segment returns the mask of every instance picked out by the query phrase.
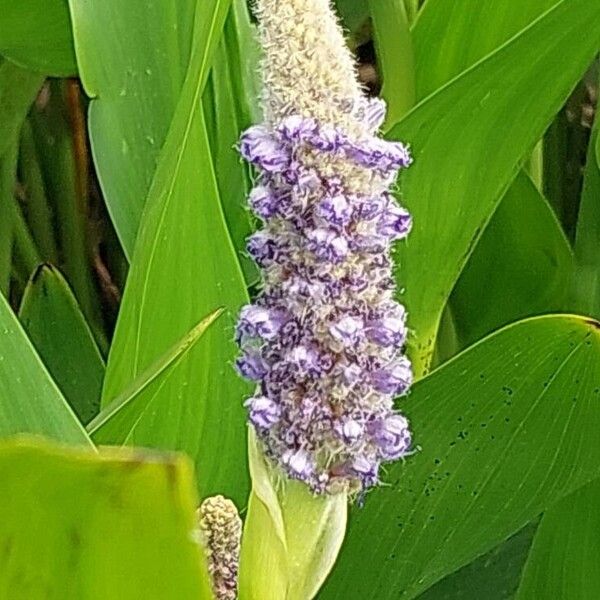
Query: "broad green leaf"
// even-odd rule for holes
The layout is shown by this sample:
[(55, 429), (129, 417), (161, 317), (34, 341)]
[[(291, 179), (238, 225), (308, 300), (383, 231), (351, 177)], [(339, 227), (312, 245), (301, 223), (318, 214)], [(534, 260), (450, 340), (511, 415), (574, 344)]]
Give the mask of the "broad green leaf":
[(191, 465), (184, 458), (174, 455), (159, 456), (140, 452), (107, 450), (97, 454), (90, 451), (68, 450), (34, 438), (6, 441), (0, 447), (0, 478), (10, 493), (1, 494), (0, 545), (3, 549), (3, 559), (0, 565), (0, 597), (13, 600), (106, 600), (110, 599), (129, 600), (147, 599), (210, 600), (212, 596), (201, 550), (192, 537), (196, 502)]
[[(80, 77), (87, 93), (92, 99), (89, 109), (89, 128), (94, 161), (107, 205), (126, 255), (131, 257), (141, 215), (163, 145), (178, 101), (188, 65), (192, 42), (191, 33), (197, 0), (160, 1), (134, 0), (111, 0), (93, 1), (69, 0)], [(219, 0), (198, 2), (198, 9), (203, 15), (207, 35), (196, 40), (204, 47), (210, 42), (211, 29)]]
[(75, 444), (91, 444), (84, 430), (51, 378), (4, 297), (0, 294), (0, 437), (21, 433), (41, 434), (65, 442)]
[(600, 247), (600, 159), (596, 155), (595, 148), (600, 138), (598, 134), (600, 130), (600, 119), (597, 119), (590, 140), (576, 231), (575, 247), (576, 270), (573, 280), (573, 304), (579, 310), (595, 317), (600, 317), (600, 255), (598, 251)]
[[(194, 43), (191, 65), (173, 123), (168, 135), (149, 197), (125, 291), (109, 359), (102, 402), (107, 404), (188, 331), (203, 317), (222, 306), (226, 309), (217, 326), (211, 327), (170, 376), (160, 382), (160, 390), (151, 385), (140, 398), (148, 394), (156, 396), (149, 408), (133, 423), (127, 439), (117, 438), (109, 442), (185, 450), (197, 462), (202, 496), (223, 493), (241, 505), (247, 497), (248, 481), (246, 470), (245, 419), (242, 401), (251, 388), (234, 373), (232, 363), (237, 352), (233, 339), (234, 316), (247, 299), (243, 277), (225, 225), (212, 163), (201, 102), (206, 54), (203, 44)], [(197, 12), (196, 31), (203, 40), (205, 15), (201, 9)]]
[(417, 383), (401, 407), (411, 421), (416, 447), (415, 455), (390, 467), (383, 479), (391, 484), (370, 494), (363, 509), (354, 511), (346, 540), (332, 576), (320, 598), (326, 600), (349, 598), (392, 600), (414, 598), (436, 582), (498, 545), (556, 502), (600, 475), (600, 446), (597, 433), (600, 426), (600, 324), (583, 317), (562, 315), (533, 318), (510, 326), (480, 342)]
[(388, 123), (395, 123), (415, 105), (415, 75), (412, 39), (410, 29), (409, 17), (403, 0), (369, 0), (370, 13), (373, 24), (378, 66), (383, 82), (381, 94), (386, 101), (388, 109), (387, 118)]
[(251, 184), (249, 166), (242, 161), (235, 147), (242, 131), (252, 124), (252, 117), (257, 112), (253, 107), (258, 98), (257, 87), (245, 70), (258, 74), (258, 48), (250, 43), (253, 30), (244, 0), (235, 0), (231, 6), (224, 30), (224, 34), (216, 53), (203, 102), (218, 187), (226, 223), (246, 279), (249, 284), (257, 282), (258, 276), (256, 265), (246, 253), (246, 240), (254, 228), (246, 200)]
[(22, 66), (49, 76), (62, 77), (75, 75), (77, 71), (67, 0), (0, 0), (0, 53)]
[(92, 334), (72, 292), (59, 270), (46, 264), (40, 266), (33, 274), (25, 291), (19, 311), (20, 320), (41, 358), (65, 397), (83, 424), (88, 422), (98, 413), (104, 372), (104, 363)]
[(600, 480), (597, 480), (560, 502), (545, 513), (538, 528), (517, 595), (517, 600), (535, 600), (545, 598), (555, 598), (579, 600), (597, 600), (600, 587), (600, 571), (597, 566), (600, 552)]
[(573, 262), (570, 246), (551, 208), (537, 190), (527, 175), (521, 172), (508, 190), (482, 236), (458, 281), (451, 298), (452, 314), (463, 345), (470, 344), (499, 327), (524, 317), (563, 309), (566, 303)]
[(255, 434), (251, 429), (249, 433), (249, 462), (252, 486), (242, 542), (239, 593), (240, 600), (310, 600), (315, 596), (333, 566), (345, 535), (348, 495), (314, 496), (304, 484), (296, 481), (284, 480), (267, 463), (257, 442)]
[[(180, 362), (197, 343), (208, 328), (223, 312), (219, 309), (198, 323), (184, 338), (180, 340), (141, 374), (115, 398), (110, 401), (105, 407), (87, 426), (87, 431), (98, 441), (120, 439), (127, 439), (138, 419), (153, 401), (157, 394), (144, 396), (142, 401), (132, 404), (152, 384), (158, 380), (163, 380), (170, 376), (171, 369), (175, 369)], [(160, 390), (160, 383), (156, 388)]]
[(530, 524), (496, 548), (443, 579), (419, 596), (417, 600), (512, 600), (519, 586), (521, 575), (531, 547), (536, 529), (536, 524)]
[(427, 370), (442, 309), (477, 239), (514, 176), (522, 158), (537, 141), (600, 45), (600, 3), (591, 3), (586, 0), (563, 0), (506, 44), (421, 103), (390, 132), (390, 137), (408, 141), (412, 146), (416, 163), (404, 174), (403, 191), (406, 202), (414, 217), (414, 226), (409, 243), (402, 245), (398, 257), (398, 281), (406, 290), (405, 297), (415, 335), (411, 341), (411, 353), (418, 376)]
[(427, 96), (494, 50), (531, 23), (545, 11), (559, 3), (558, 0), (504, 0), (500, 2), (496, 0), (431, 0), (426, 2), (415, 23), (413, 32), (417, 94), (419, 99)]
[(0, 62), (0, 158), (4, 155), (8, 147), (18, 139), (21, 126), (34, 99), (43, 82), (43, 77), (5, 60)]

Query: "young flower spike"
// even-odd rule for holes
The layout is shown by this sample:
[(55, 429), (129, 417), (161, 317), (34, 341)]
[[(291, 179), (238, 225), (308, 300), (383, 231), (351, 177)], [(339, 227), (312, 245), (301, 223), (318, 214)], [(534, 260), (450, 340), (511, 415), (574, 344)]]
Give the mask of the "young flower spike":
[(232, 501), (220, 495), (205, 499), (198, 510), (197, 514), (199, 537), (207, 558), (208, 568), (211, 577), (213, 590), (216, 600), (237, 600), (237, 584), (242, 528), (242, 523), (237, 510)]
[(400, 143), (384, 141), (376, 135), (385, 115), (385, 103), (365, 97), (356, 78), (354, 60), (345, 45), (342, 32), (328, 0), (255, 0), (264, 57), (262, 62), (264, 123), (250, 128), (240, 137), (240, 154), (258, 170), (256, 186), (249, 198), (250, 207), (263, 222), (263, 228), (248, 239), (248, 250), (262, 270), (263, 288), (257, 301), (241, 311), (236, 336), (243, 352), (238, 361), (239, 373), (258, 384), (255, 395), (246, 402), (249, 418), (268, 457), (291, 477), (305, 482), (314, 492), (361, 491), (378, 483), (381, 463), (401, 458), (410, 451), (411, 437), (407, 420), (393, 408), (393, 398), (408, 391), (412, 378), (410, 364), (401, 352), (406, 336), (406, 313), (394, 299), (395, 287), (390, 256), (392, 242), (405, 238), (411, 227), (410, 214), (396, 203), (389, 191), (399, 169), (411, 165), (408, 149)]

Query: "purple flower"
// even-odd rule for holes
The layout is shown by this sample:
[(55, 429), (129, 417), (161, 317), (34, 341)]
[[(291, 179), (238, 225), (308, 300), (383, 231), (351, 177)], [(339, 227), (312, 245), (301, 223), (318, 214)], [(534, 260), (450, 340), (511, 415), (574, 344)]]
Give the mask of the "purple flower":
[(278, 133), (288, 142), (300, 142), (311, 138), (317, 132), (317, 125), (314, 119), (301, 117), (300, 115), (292, 115), (283, 119), (277, 128)]
[(376, 390), (388, 394), (400, 395), (406, 392), (412, 383), (412, 371), (410, 363), (405, 357), (401, 357), (398, 361), (389, 366), (379, 369), (372, 374), (372, 383)]
[(377, 229), (378, 233), (392, 240), (397, 240), (406, 237), (410, 231), (412, 226), (412, 219), (409, 213), (403, 208), (395, 204), (394, 200), (390, 200), (380, 220), (377, 225)]
[(308, 249), (314, 253), (319, 258), (334, 263), (339, 263), (348, 255), (349, 249), (347, 239), (333, 231), (324, 229), (315, 229), (307, 233), (308, 245)]
[(408, 422), (405, 417), (400, 414), (396, 413), (383, 420), (379, 420), (374, 422), (369, 425), (368, 430), (379, 449), (381, 458), (385, 460), (394, 460), (406, 454), (410, 448), (411, 442), (411, 436)]
[(329, 332), (333, 338), (344, 346), (354, 346), (362, 338), (364, 325), (363, 320), (359, 318), (351, 316), (345, 316), (340, 319), (329, 326)]
[(307, 452), (301, 449), (295, 451), (291, 449), (285, 451), (282, 457), (282, 461), (296, 477), (302, 480), (306, 480), (310, 478), (314, 470)]
[(289, 153), (283, 145), (263, 126), (253, 126), (245, 131), (241, 138), (239, 147), (241, 155), (248, 161), (260, 167), (267, 172), (274, 173), (283, 171), (288, 165), (290, 160)]
[(337, 423), (335, 428), (337, 433), (347, 442), (354, 442), (360, 439), (363, 433), (364, 429), (362, 425), (354, 419), (348, 418), (341, 422)]
[(248, 199), (248, 203), (255, 214), (263, 219), (271, 218), (277, 214), (278, 198), (269, 187), (259, 185), (252, 190)]
[(281, 311), (266, 309), (260, 306), (248, 305), (241, 310), (237, 328), (238, 333), (238, 337), (244, 336), (261, 338), (265, 340), (269, 340), (274, 338), (284, 324), (286, 319), (285, 314)]
[(321, 367), (320, 358), (318, 352), (314, 349), (304, 345), (298, 345), (291, 349), (287, 355), (288, 362), (296, 367), (299, 373), (303, 375), (320, 373)]
[(236, 366), (239, 373), (245, 378), (252, 381), (261, 381), (269, 371), (269, 367), (258, 350), (250, 350), (236, 360)]
[(247, 250), (252, 257), (259, 266), (264, 267), (277, 261), (281, 254), (281, 250), (275, 238), (271, 235), (263, 231), (257, 231), (248, 238), (247, 243)]
[(371, 322), (367, 326), (366, 331), (368, 338), (375, 343), (385, 347), (392, 347), (401, 348), (405, 342), (406, 334), (406, 329), (404, 315), (399, 316), (393, 314)]
[(245, 402), (245, 406), (248, 408), (250, 420), (254, 426), (263, 429), (268, 429), (277, 423), (280, 418), (280, 407), (272, 400), (265, 396), (262, 395), (251, 398)]
[(327, 196), (320, 201), (316, 208), (316, 212), (317, 216), (324, 220), (326, 224), (332, 225), (343, 226), (347, 225), (350, 221), (352, 214), (352, 209), (347, 199), (342, 195), (338, 195), (334, 196)]
[(364, 121), (370, 131), (375, 131), (379, 129), (385, 120), (386, 112), (386, 105), (384, 101), (378, 98), (372, 98), (367, 101), (364, 113)]

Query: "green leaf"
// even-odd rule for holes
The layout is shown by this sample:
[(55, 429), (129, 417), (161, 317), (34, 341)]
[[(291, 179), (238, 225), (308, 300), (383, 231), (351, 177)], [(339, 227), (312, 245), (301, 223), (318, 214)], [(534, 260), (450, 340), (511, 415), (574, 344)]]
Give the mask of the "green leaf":
[(383, 81), (381, 95), (386, 100), (388, 109), (387, 118), (387, 123), (395, 123), (415, 105), (415, 75), (412, 39), (410, 29), (409, 17), (403, 0), (369, 0), (370, 13), (373, 24), (378, 67)]
[(17, 143), (15, 142), (5, 151), (4, 155), (0, 155), (0, 293), (8, 295), (10, 286), (13, 257), (14, 233), (14, 211), (17, 158)]
[(0, 597), (15, 600), (47, 599), (52, 600), (136, 600), (140, 598), (176, 598), (180, 600), (211, 600), (208, 576), (200, 548), (192, 539), (196, 503), (191, 465), (180, 456), (159, 456), (141, 452), (105, 451), (99, 455), (93, 452), (67, 450), (36, 439), (21, 439), (0, 445), (0, 479), (10, 492), (0, 498), (0, 544), (4, 553), (0, 569)]
[[(202, 318), (219, 307), (226, 309), (217, 326), (212, 326), (176, 369), (160, 383), (160, 390), (151, 385), (140, 397), (156, 395), (151, 407), (133, 423), (127, 440), (118, 437), (110, 442), (184, 450), (194, 458), (201, 477), (201, 495), (223, 493), (242, 506), (248, 494), (248, 477), (246, 471), (245, 416), (242, 403), (251, 388), (234, 373), (232, 363), (237, 353), (233, 338), (234, 316), (247, 299), (243, 277), (225, 225), (213, 168), (200, 98), (202, 92), (206, 54), (203, 45), (194, 42), (194, 52), (180, 102), (165, 145), (149, 197), (126, 287), (108, 363), (103, 398), (104, 406), (121, 392)], [(204, 39), (205, 14), (198, 10), (195, 30)]]
[(335, 0), (335, 7), (343, 22), (344, 26), (350, 33), (356, 42), (362, 43), (364, 41), (364, 31), (367, 27), (369, 12), (368, 0)]
[[(97, 2), (70, 0), (79, 72), (87, 94), (93, 98), (89, 108), (89, 128), (94, 161), (107, 205), (126, 255), (131, 257), (141, 214), (155, 172), (159, 154), (164, 143), (178, 101), (188, 65), (192, 40), (191, 26), (197, 0), (180, 0), (176, 2), (148, 2), (144, 0), (104, 0)], [(204, 37), (199, 36), (197, 42), (206, 48), (211, 41), (209, 34), (218, 0), (198, 3), (198, 9), (203, 15), (206, 29)]]
[(418, 596), (418, 600), (512, 600), (519, 586), (521, 575), (531, 547), (536, 529), (536, 524), (530, 524), (496, 548), (438, 582), (422, 594)]
[(49, 265), (41, 265), (33, 274), (26, 288), (19, 311), (19, 316), (23, 326), (37, 350), (41, 358), (65, 397), (83, 424), (88, 422), (98, 413), (104, 372), (104, 363), (92, 334), (72, 292), (59, 270)]
[(142, 401), (132, 404), (153, 383), (157, 380), (161, 381), (170, 376), (171, 369), (175, 369), (180, 362), (197, 343), (208, 328), (223, 312), (219, 309), (198, 323), (192, 330), (142, 373), (122, 392), (108, 403), (104, 409), (88, 424), (87, 431), (98, 441), (120, 439), (126, 440), (132, 431), (139, 418), (153, 401), (156, 395), (144, 396)]
[(571, 495), (545, 513), (536, 534), (522, 578), (522, 583), (516, 596), (517, 600), (535, 600), (543, 598), (558, 598), (584, 600), (596, 600), (600, 586), (600, 571), (598, 567), (598, 558), (600, 551), (600, 480), (596, 480), (576, 493)]
[(535, 318), (512, 325), (478, 343), (416, 384), (401, 408), (410, 419), (417, 451), (403, 463), (396, 463), (383, 478), (393, 486), (374, 491), (367, 499), (365, 508), (355, 511), (338, 563), (320, 598), (326, 600), (349, 598), (392, 600), (414, 598), (439, 580), (498, 545), (553, 504), (600, 475), (600, 444), (596, 443), (600, 422), (600, 323), (581, 317), (560, 315)]
[(256, 83), (245, 70), (258, 74), (258, 49), (256, 44), (252, 44), (253, 29), (244, 0), (235, 0), (232, 4), (225, 26), (224, 35), (218, 47), (207, 87), (203, 102), (218, 186), (226, 223), (246, 279), (250, 285), (258, 280), (257, 267), (246, 252), (246, 239), (254, 229), (246, 198), (251, 186), (250, 172), (247, 164), (240, 160), (236, 147), (241, 132), (249, 126), (257, 112), (255, 105), (259, 97)]
[(575, 245), (576, 272), (573, 278), (573, 304), (579, 310), (595, 317), (600, 317), (600, 255), (598, 251), (600, 244), (600, 159), (596, 155), (596, 149), (600, 135), (600, 119), (597, 119), (589, 143), (585, 173), (576, 231)]
[(406, 290), (405, 299), (412, 317), (410, 326), (416, 333), (410, 344), (417, 377), (426, 371), (430, 360), (442, 309), (478, 237), (513, 178), (522, 158), (536, 142), (597, 50), (600, 40), (600, 4), (581, 0), (563, 0), (505, 45), (454, 80), (418, 106), (390, 132), (390, 137), (411, 142), (416, 163), (404, 174), (403, 190), (407, 205), (414, 217), (414, 226), (409, 243), (402, 245), (399, 254), (398, 280)]
[(420, 100), (427, 96), (504, 43), (527, 26), (545, 11), (559, 3), (558, 0), (501, 0), (437, 0), (426, 2), (415, 23), (413, 30), (414, 50), (415, 54), (417, 95)]
[(34, 99), (43, 82), (42, 76), (22, 68), (6, 60), (0, 63), (0, 158), (4, 155), (8, 147), (18, 139), (21, 126)]
[(84, 430), (51, 378), (4, 297), (0, 294), (0, 437), (21, 433), (41, 434), (65, 442), (76, 444), (91, 444)]
[(482, 236), (458, 281), (451, 298), (452, 314), (463, 345), (470, 344), (499, 327), (524, 317), (561, 310), (565, 307), (573, 263), (570, 246), (551, 208), (535, 187), (527, 175), (521, 172), (508, 190)]
[(249, 433), (249, 463), (251, 474), (252, 486), (242, 542), (239, 591), (240, 600), (309, 600), (314, 597), (333, 566), (345, 534), (348, 497), (344, 493), (326, 496), (314, 496), (304, 484), (296, 481), (284, 480), (267, 464), (252, 429)]
[(57, 77), (71, 76), (77, 74), (77, 69), (67, 0), (0, 0), (0, 53), (22, 66), (46, 75)]

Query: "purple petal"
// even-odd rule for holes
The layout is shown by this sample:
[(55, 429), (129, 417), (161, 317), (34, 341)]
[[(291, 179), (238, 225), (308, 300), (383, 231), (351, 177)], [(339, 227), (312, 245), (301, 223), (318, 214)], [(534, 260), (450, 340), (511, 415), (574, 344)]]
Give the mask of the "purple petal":
[(372, 374), (372, 384), (379, 392), (387, 394), (403, 394), (408, 390), (412, 382), (412, 370), (409, 360), (402, 356), (398, 361), (387, 367), (376, 371)]
[(263, 429), (268, 429), (280, 421), (280, 407), (272, 400), (264, 396), (257, 396), (246, 401), (245, 404), (249, 412), (249, 416), (250, 420), (255, 427)]
[(381, 457), (385, 460), (394, 460), (406, 454), (410, 448), (411, 442), (411, 435), (408, 422), (405, 417), (400, 414), (394, 414), (383, 420), (376, 421), (370, 424), (368, 429), (375, 444), (378, 446)]
[(307, 236), (308, 240), (308, 249), (314, 253), (319, 258), (334, 263), (339, 263), (348, 255), (349, 249), (348, 242), (345, 237), (339, 235), (335, 232), (324, 229), (317, 229), (309, 232)]
[(247, 161), (260, 167), (265, 171), (274, 173), (283, 171), (288, 165), (290, 161), (289, 152), (264, 126), (252, 126), (243, 133), (241, 137), (239, 147), (240, 153)]
[(355, 345), (362, 337), (364, 325), (363, 320), (359, 318), (350, 316), (346, 316), (329, 326), (329, 330), (333, 338), (347, 347)]
[(269, 366), (258, 351), (249, 351), (236, 360), (236, 365), (237, 369), (241, 376), (252, 381), (259, 381), (263, 379), (268, 372)]

